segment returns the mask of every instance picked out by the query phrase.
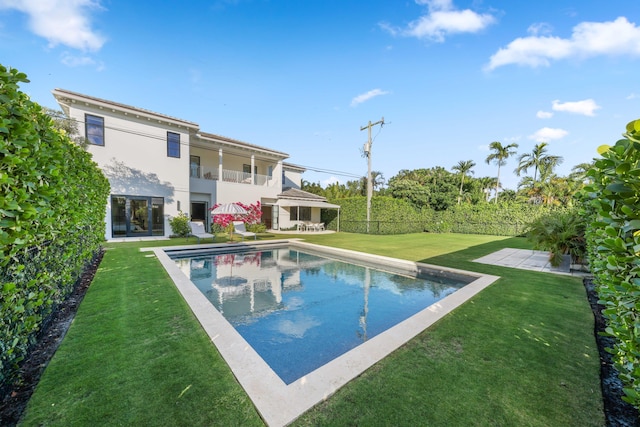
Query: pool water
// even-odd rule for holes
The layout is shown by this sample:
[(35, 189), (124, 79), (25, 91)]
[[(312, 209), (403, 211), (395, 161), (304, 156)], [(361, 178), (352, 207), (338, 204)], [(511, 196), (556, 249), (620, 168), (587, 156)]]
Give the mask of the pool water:
[(190, 256), (178, 255), (171, 256), (183, 272), (286, 384), (291, 383), (431, 305), (462, 287), (469, 282), (445, 277), (416, 277), (415, 273), (382, 270), (359, 261), (355, 263), (344, 259), (334, 259), (318, 254), (288, 247), (281, 247), (248, 252), (199, 254)]

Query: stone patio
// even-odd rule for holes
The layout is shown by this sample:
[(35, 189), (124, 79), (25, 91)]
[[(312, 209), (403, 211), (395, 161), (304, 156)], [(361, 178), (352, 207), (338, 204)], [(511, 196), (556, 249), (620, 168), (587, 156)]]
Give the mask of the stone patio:
[(585, 276), (589, 274), (588, 272), (570, 269), (570, 265), (562, 265), (558, 267), (552, 267), (549, 261), (549, 253), (545, 251), (530, 250), (522, 249), (506, 248), (477, 259), (474, 262), (513, 268), (559, 274), (578, 276)]

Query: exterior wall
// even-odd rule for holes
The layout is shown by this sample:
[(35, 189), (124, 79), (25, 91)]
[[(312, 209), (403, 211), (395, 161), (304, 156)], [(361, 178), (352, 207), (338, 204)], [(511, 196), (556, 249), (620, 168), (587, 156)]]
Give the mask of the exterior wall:
[(283, 188), (287, 187), (292, 188), (301, 189), (302, 185), (302, 172), (298, 170), (294, 170), (289, 168), (284, 167), (284, 177)]
[[(164, 235), (168, 236), (172, 233), (168, 223), (169, 218), (178, 213), (178, 202), (182, 210), (189, 210), (189, 141), (190, 137), (188, 128), (145, 119), (132, 117), (115, 110), (83, 105), (79, 109), (76, 104), (71, 104), (68, 115), (80, 123), (79, 130), (81, 135), (85, 135), (85, 113), (104, 118), (104, 146), (89, 144), (87, 148), (111, 184), (111, 195), (162, 197), (164, 201)], [(168, 157), (167, 152), (167, 132), (180, 134), (180, 158)], [(107, 227), (106, 239), (111, 239), (111, 199), (107, 203), (108, 209), (106, 221)]]

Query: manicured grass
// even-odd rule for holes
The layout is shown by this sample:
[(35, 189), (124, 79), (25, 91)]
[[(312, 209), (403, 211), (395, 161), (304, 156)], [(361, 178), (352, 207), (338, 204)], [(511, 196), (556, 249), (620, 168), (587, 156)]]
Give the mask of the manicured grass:
[(263, 425), (250, 400), (236, 381), (229, 369), (193, 316), (169, 278), (155, 258), (134, 248), (108, 249), (94, 280), (65, 339), (44, 374), (36, 392), (29, 403), (24, 425), (88, 426), (93, 425), (185, 425)]
[[(500, 280), (297, 420), (295, 425), (451, 425), (598, 426), (604, 424), (599, 378), (599, 360), (593, 334), (593, 320), (580, 279), (477, 264), (470, 261), (504, 247), (529, 247), (525, 239), (453, 234), (417, 234), (397, 236), (371, 236), (342, 233), (331, 235), (304, 235), (306, 241), (498, 275)], [(157, 261), (136, 249), (149, 244), (110, 244), (100, 269), (65, 340), (47, 370), (29, 405), (24, 425), (91, 425), (95, 424), (192, 425), (261, 425), (260, 418), (209, 340), (202, 331)], [(170, 242), (153, 242), (154, 247)]]

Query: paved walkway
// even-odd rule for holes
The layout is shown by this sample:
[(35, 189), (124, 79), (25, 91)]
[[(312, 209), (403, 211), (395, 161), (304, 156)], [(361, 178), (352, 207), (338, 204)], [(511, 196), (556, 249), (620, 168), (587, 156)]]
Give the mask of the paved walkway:
[(549, 262), (549, 253), (545, 251), (541, 251), (521, 249), (506, 248), (501, 250), (477, 259), (473, 261), (475, 262), (506, 267), (560, 274), (578, 276), (587, 276), (589, 273), (581, 271), (569, 270), (568, 265), (564, 269), (552, 267)]

